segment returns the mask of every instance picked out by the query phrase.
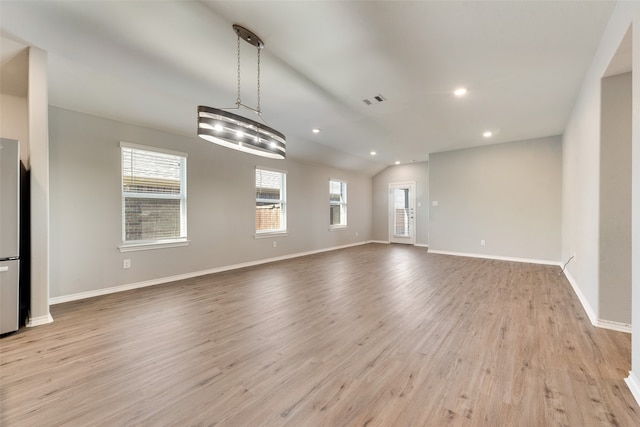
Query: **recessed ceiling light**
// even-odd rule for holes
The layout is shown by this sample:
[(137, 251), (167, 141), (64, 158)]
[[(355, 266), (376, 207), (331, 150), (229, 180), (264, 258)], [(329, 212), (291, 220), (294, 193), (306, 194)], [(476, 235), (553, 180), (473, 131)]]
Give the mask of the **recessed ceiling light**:
[(398, 165), (400, 164), (400, 161), (395, 161), (395, 164)]
[(455, 89), (453, 93), (457, 96), (463, 96), (467, 93), (467, 89), (463, 87), (462, 87)]
[(312, 132), (316, 134), (320, 132), (320, 129), (319, 128), (315, 128), (311, 130), (313, 131)]
[(488, 138), (492, 136), (494, 134), (490, 131), (486, 131), (483, 133), (483, 137)]
[(376, 151), (372, 151), (371, 150), (370, 155), (375, 156), (377, 154)]

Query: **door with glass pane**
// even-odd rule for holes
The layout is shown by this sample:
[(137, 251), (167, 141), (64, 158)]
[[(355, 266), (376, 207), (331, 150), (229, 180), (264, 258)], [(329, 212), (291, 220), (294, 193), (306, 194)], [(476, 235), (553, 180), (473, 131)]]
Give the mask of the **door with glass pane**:
[(408, 183), (394, 183), (389, 185), (389, 242), (394, 243), (415, 244), (415, 182)]

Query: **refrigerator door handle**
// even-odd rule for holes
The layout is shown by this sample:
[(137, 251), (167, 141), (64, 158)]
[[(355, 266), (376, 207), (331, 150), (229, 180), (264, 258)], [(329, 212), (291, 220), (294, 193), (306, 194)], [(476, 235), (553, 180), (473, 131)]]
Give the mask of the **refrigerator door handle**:
[(7, 266), (1, 266), (0, 268), (0, 272), (8, 271), (9, 269), (9, 267)]

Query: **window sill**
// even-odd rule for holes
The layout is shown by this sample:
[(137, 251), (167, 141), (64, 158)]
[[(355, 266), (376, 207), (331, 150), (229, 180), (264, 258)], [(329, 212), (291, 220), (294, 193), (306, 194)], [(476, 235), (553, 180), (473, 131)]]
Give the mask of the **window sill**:
[(289, 234), (285, 231), (280, 231), (278, 232), (270, 232), (258, 233), (254, 234), (254, 238), (257, 239), (269, 238), (278, 237), (285, 237)]
[(177, 240), (175, 241), (165, 241), (149, 243), (138, 243), (124, 244), (118, 247), (119, 251), (123, 253), (128, 252), (158, 249), (176, 247), (183, 247), (189, 245), (190, 241), (188, 240)]
[(331, 226), (329, 227), (329, 231), (343, 231), (348, 229), (348, 226), (344, 225), (345, 226), (339, 225), (341, 226)]

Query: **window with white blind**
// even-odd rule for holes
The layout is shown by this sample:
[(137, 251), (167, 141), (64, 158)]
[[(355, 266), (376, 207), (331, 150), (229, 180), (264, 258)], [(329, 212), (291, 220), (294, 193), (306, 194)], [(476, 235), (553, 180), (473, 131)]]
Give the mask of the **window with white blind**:
[(173, 243), (185, 243), (187, 238), (186, 193), (186, 172), (187, 154), (124, 143), (121, 143), (122, 183), (122, 208), (123, 248), (165, 245), (169, 246)]
[(255, 220), (256, 233), (286, 233), (286, 172), (274, 170), (256, 168), (255, 176), (256, 178), (256, 215)]
[(329, 190), (330, 228), (345, 228), (347, 225), (347, 182), (331, 179), (329, 182)]

